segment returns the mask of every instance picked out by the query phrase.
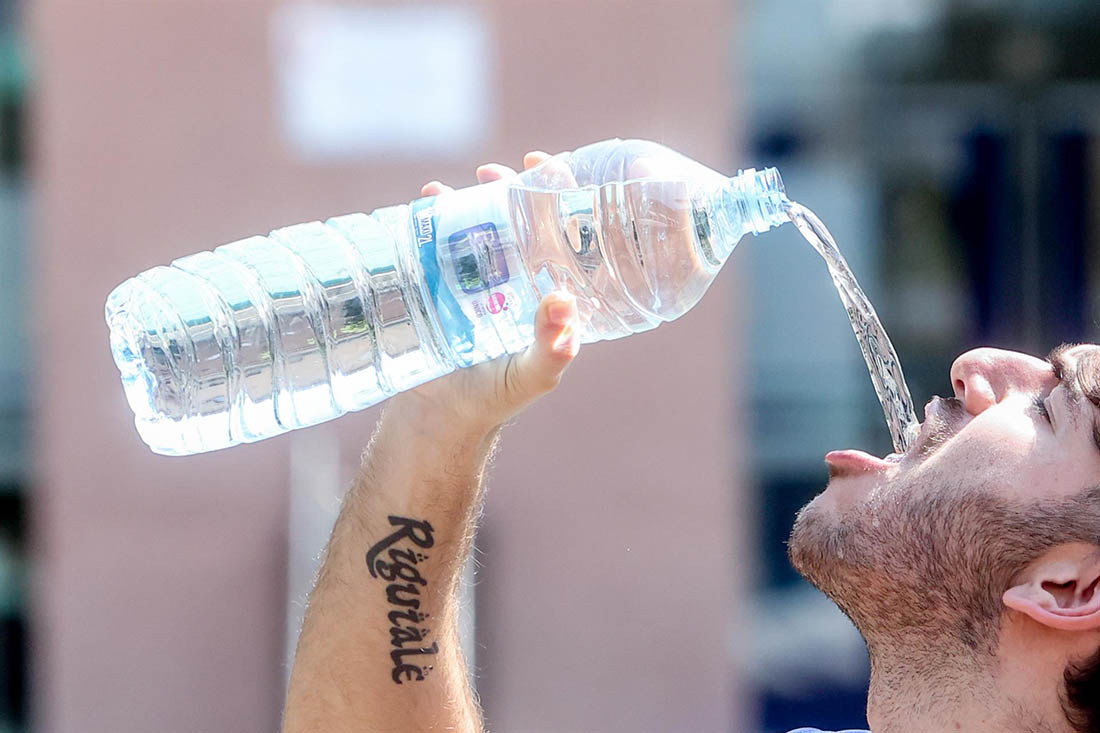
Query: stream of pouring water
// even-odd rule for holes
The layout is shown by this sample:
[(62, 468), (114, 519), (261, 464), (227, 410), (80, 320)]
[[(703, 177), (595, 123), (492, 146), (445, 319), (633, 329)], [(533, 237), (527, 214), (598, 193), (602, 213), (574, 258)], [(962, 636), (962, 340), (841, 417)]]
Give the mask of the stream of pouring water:
[(891, 436), (895, 452), (900, 454), (907, 450), (917, 435), (919, 424), (915, 415), (911, 396), (897, 354), (874, 309), (859, 285), (830, 233), (813, 212), (797, 203), (791, 202), (788, 206), (788, 214), (803, 236), (825, 261), (835, 286), (843, 302), (870, 374), (876, 394), (881, 404)]

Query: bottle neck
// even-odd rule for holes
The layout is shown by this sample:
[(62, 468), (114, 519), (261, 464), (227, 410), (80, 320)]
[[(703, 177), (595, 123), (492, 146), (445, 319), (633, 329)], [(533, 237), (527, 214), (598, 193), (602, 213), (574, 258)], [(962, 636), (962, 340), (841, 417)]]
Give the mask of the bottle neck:
[(730, 178), (727, 190), (734, 204), (740, 211), (742, 220), (748, 231), (756, 236), (791, 220), (786, 209), (790, 203), (786, 196), (783, 182), (777, 168), (770, 167), (759, 171), (749, 168)]
[(696, 204), (695, 213), (696, 233), (705, 255), (717, 265), (724, 263), (739, 241), (747, 234), (757, 235), (790, 221), (788, 212), (789, 202), (778, 169), (766, 168), (759, 171), (752, 169), (743, 170), (726, 180), (726, 184)]

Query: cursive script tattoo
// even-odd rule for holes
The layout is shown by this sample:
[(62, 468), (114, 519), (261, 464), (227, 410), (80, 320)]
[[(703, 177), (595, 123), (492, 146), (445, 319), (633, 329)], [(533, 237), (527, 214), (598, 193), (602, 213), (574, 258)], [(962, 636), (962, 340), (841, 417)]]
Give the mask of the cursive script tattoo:
[[(429, 557), (416, 549), (428, 549), (434, 545), (433, 528), (428, 522), (390, 515), (389, 523), (398, 529), (371, 547), (366, 553), (366, 561), (371, 576), (387, 581), (386, 598), (393, 610), (388, 613), (391, 641), (392, 678), (397, 685), (407, 681), (422, 681), (434, 667), (428, 663), (438, 651), (438, 643), (433, 641), (428, 646), (428, 636), (431, 630), (425, 624), (431, 615), (420, 610), (420, 590), (427, 588), (427, 581), (420, 572), (418, 565)], [(408, 541), (413, 547), (400, 547), (401, 541)]]

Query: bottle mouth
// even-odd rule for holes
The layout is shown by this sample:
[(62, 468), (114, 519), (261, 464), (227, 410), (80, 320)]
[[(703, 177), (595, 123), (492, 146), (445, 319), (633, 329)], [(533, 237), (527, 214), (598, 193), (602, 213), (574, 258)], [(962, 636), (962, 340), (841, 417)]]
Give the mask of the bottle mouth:
[(730, 189), (738, 194), (737, 199), (744, 221), (755, 236), (790, 221), (787, 210), (790, 202), (786, 195), (784, 185), (778, 170), (772, 166), (758, 171), (753, 168), (742, 170), (730, 179)]

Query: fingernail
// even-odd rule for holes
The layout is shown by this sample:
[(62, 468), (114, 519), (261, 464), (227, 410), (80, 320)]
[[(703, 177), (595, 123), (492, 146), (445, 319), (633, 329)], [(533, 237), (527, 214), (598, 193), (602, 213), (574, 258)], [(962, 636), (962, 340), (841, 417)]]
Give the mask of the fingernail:
[(566, 326), (558, 336), (555, 341), (552, 347), (553, 351), (557, 352), (568, 353), (573, 351), (575, 347), (574, 342), (576, 338), (576, 333), (571, 326)]
[(555, 325), (564, 325), (572, 319), (576, 311), (575, 300), (572, 295), (560, 295), (558, 299), (548, 305), (548, 317), (550, 322)]

